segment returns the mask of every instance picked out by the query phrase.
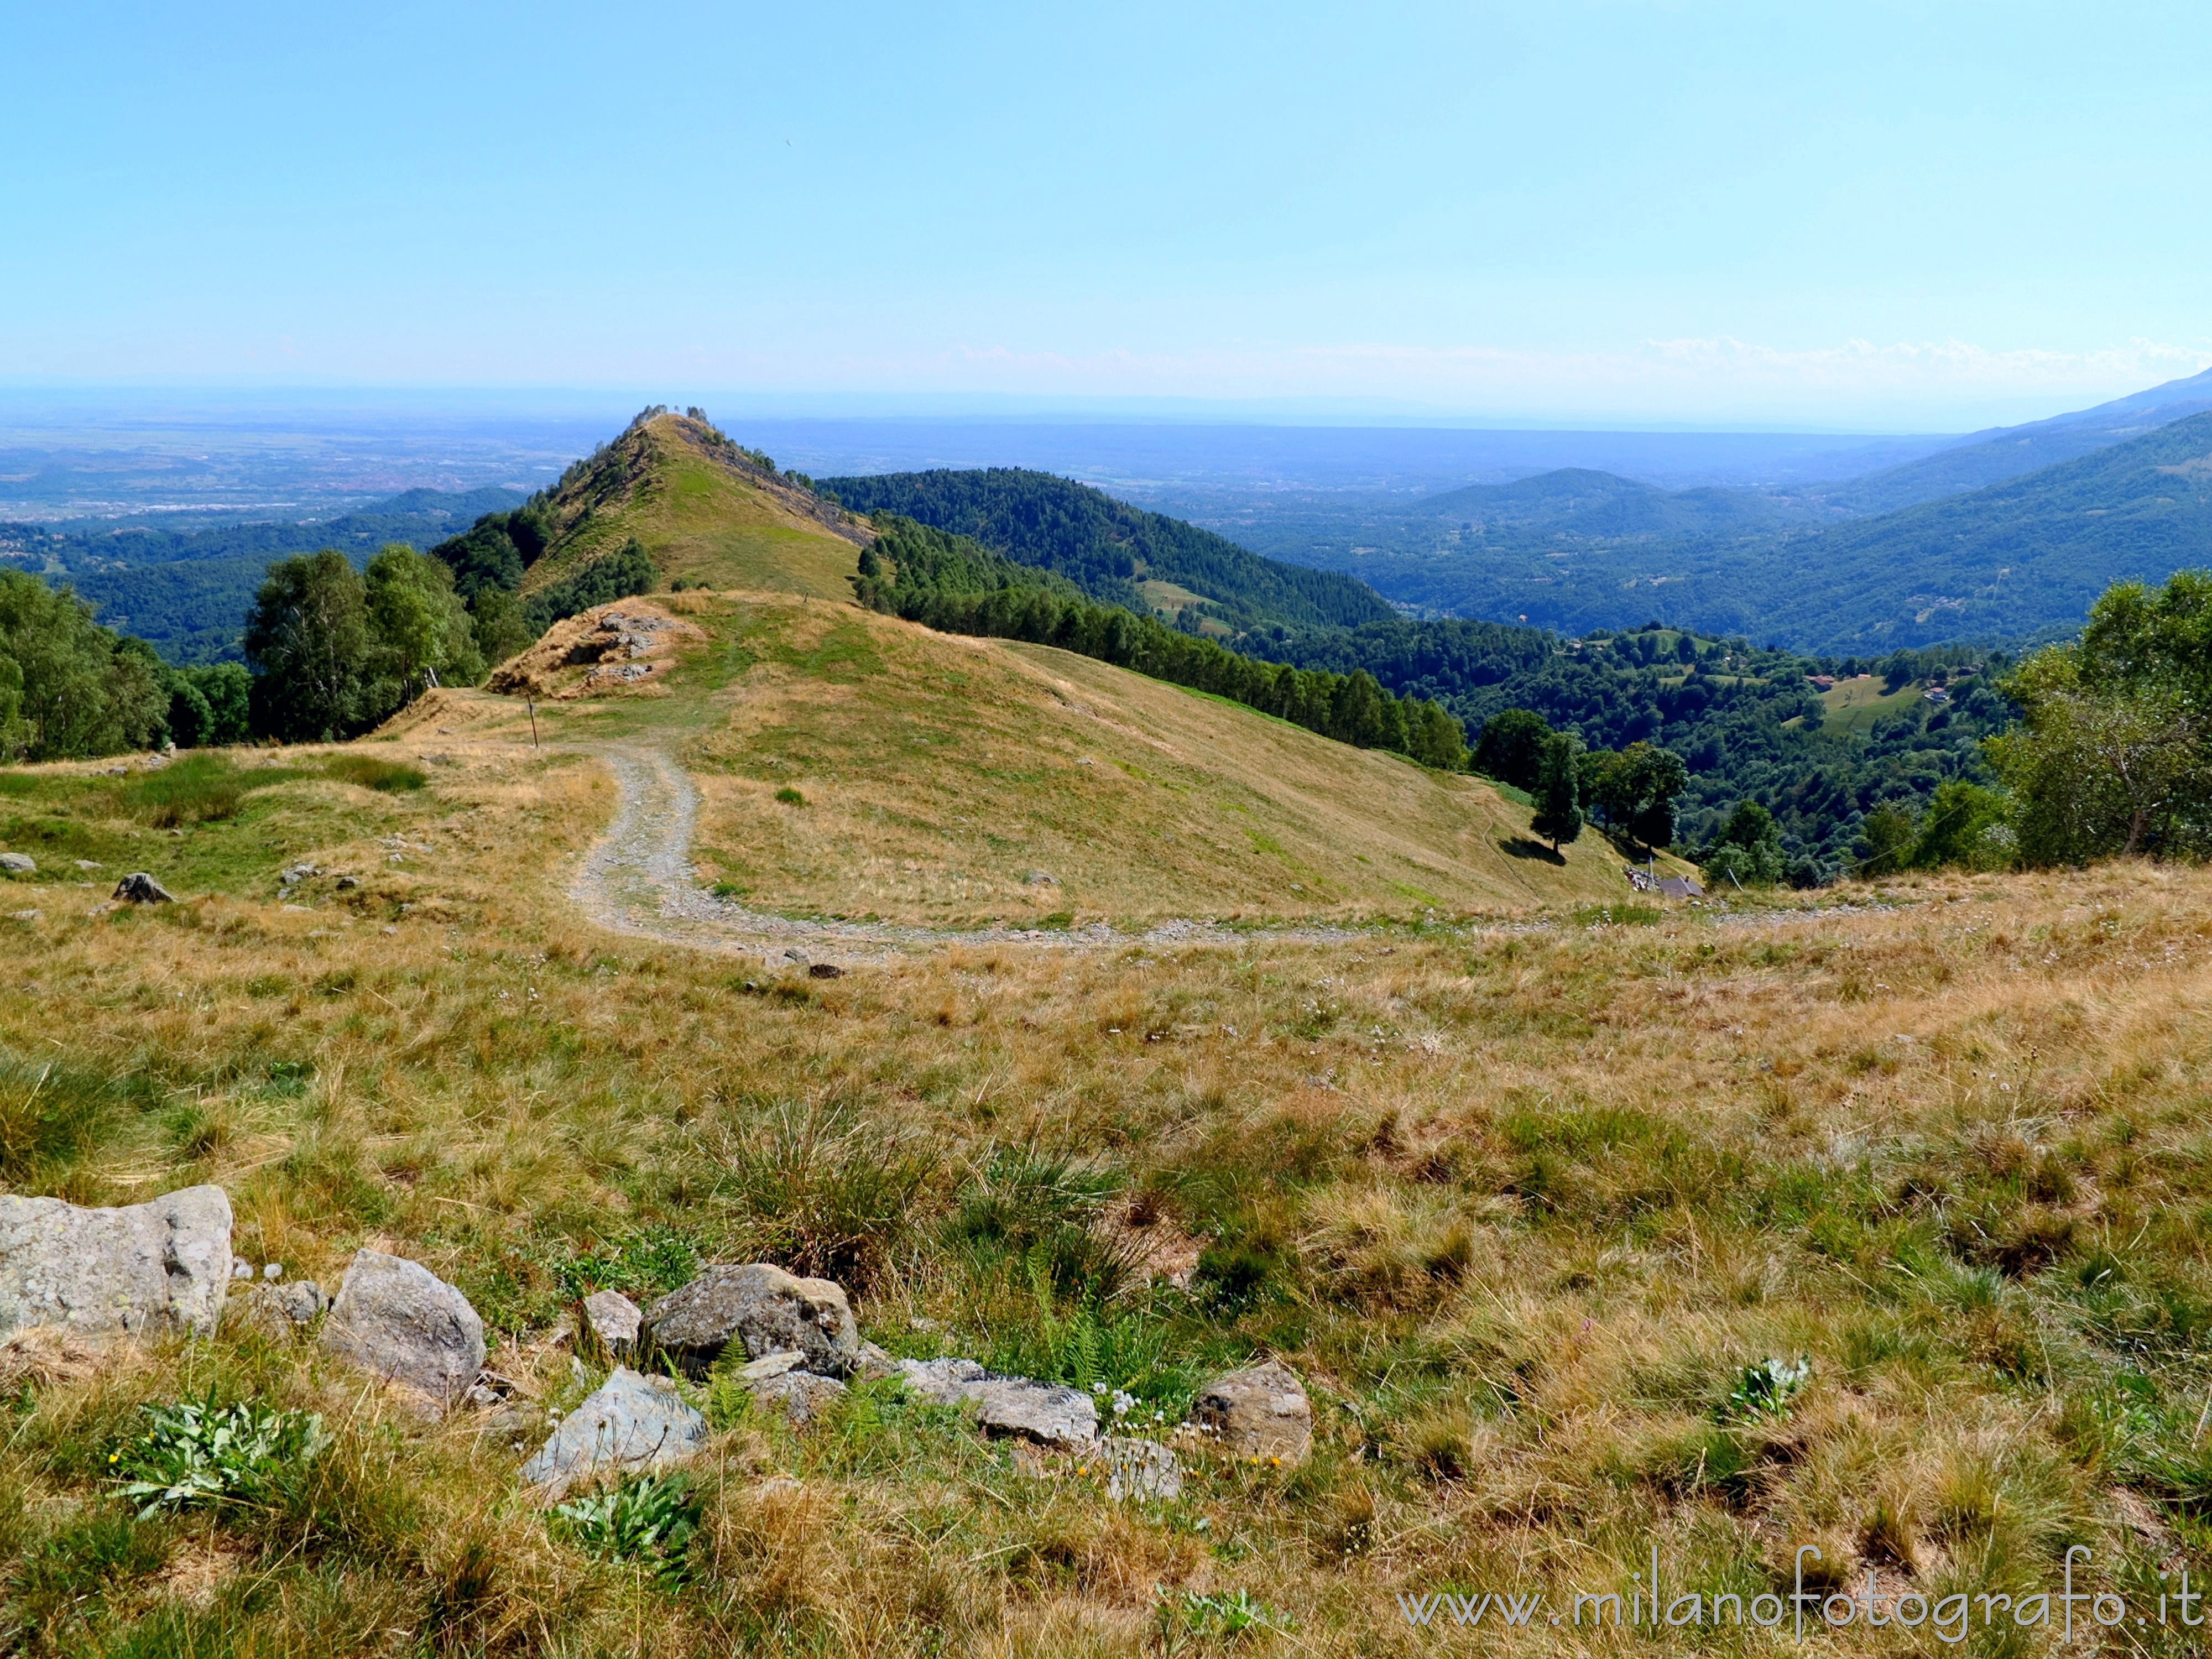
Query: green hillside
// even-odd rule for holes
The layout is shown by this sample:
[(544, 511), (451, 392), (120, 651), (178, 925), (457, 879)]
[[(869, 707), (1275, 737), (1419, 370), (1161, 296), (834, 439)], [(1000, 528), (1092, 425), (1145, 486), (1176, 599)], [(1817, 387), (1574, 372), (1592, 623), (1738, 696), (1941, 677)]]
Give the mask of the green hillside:
[(1146, 613), (1164, 612), (1187, 625), (1221, 634), (1274, 623), (1301, 626), (1348, 626), (1389, 617), (1391, 607), (1364, 585), (1341, 575), (1266, 559), (1197, 526), (1133, 507), (1074, 481), (1022, 469), (993, 468), (824, 479), (819, 486), (847, 506), (865, 513), (893, 513), (975, 539), (1018, 561), (1068, 576), (1093, 597)]

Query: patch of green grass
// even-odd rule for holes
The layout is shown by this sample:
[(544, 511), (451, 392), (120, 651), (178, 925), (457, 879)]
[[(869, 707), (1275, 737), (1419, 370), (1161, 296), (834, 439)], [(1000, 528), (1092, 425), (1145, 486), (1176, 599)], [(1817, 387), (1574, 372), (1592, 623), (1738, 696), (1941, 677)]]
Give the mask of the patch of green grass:
[(775, 790), (775, 798), (779, 803), (797, 806), (805, 805), (805, 799), (800, 791), (794, 787), (785, 786)]
[(256, 768), (250, 771), (239, 768), (227, 753), (202, 753), (190, 755), (131, 783), (123, 793), (135, 815), (161, 829), (230, 819), (237, 815), (245, 795), (304, 775), (289, 768)]
[(417, 767), (350, 750), (330, 757), (324, 763), (324, 774), (337, 781), (387, 793), (420, 790), (428, 783), (427, 775)]
[(150, 1107), (159, 1094), (143, 1078), (125, 1083), (53, 1061), (33, 1062), (0, 1056), (0, 1180), (20, 1189), (48, 1184), (93, 1152), (113, 1132), (126, 1111)]

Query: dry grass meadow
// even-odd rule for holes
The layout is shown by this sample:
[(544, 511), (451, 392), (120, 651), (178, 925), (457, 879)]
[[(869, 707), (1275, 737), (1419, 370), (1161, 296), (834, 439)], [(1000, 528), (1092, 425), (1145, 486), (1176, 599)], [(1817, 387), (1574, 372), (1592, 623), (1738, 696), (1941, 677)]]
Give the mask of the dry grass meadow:
[[(576, 1298), (603, 1285), (650, 1296), (712, 1260), (768, 1258), (842, 1279), (875, 1341), (1128, 1392), (1146, 1431), (1165, 1432), (1212, 1370), (1272, 1353), (1303, 1375), (1316, 1400), (1316, 1454), (1297, 1469), (1194, 1461), (1180, 1502), (1114, 1504), (1080, 1459), (1028, 1462), (884, 1383), (860, 1387), (803, 1436), (754, 1415), (724, 1382), (700, 1395), (719, 1431), (692, 1484), (698, 1534), (664, 1572), (581, 1549), (517, 1492), (532, 1436), (470, 1412), (426, 1425), (315, 1350), (237, 1328), (207, 1343), (100, 1355), (37, 1337), (0, 1347), (0, 1650), (33, 1655), (1038, 1655), (1781, 1652), (1787, 1630), (1550, 1626), (1577, 1591), (1632, 1593), (1656, 1547), (1673, 1591), (1787, 1593), (1796, 1547), (1820, 1546), (1814, 1584), (2021, 1597), (2056, 1586), (2069, 1546), (2146, 1615), (2212, 1546), (2208, 1006), (2212, 1006), (2212, 874), (2132, 864), (2064, 876), (1925, 879), (1711, 908), (1621, 905), (1616, 856), (1592, 840), (1559, 867), (1499, 849), (1522, 820), (1498, 796), (1053, 652), (945, 640), (816, 600), (671, 595), (702, 633), (665, 686), (538, 708), (479, 694), (440, 693), (380, 742), (192, 757), (154, 775), (69, 766), (0, 773), (0, 839), (41, 864), (0, 891), (0, 1175), (10, 1189), (105, 1204), (215, 1181), (232, 1194), (240, 1254), (331, 1285), (363, 1243), (415, 1255), (468, 1292), (532, 1409), (571, 1407), (601, 1374), (561, 1335)], [(1036, 919), (1035, 869), (1070, 921), (1238, 916), (1219, 942), (913, 946), (825, 981), (590, 927), (567, 893), (616, 796), (595, 748), (672, 746), (702, 780), (702, 869), (761, 908), (937, 922)], [(149, 1404), (210, 1397), (319, 1411), (331, 1438), (246, 1504), (139, 1520), (108, 1472)], [(1963, 1644), (1862, 1623), (1809, 1639), (1838, 1654), (2057, 1652), (2056, 1631), (1978, 1622)], [(1407, 1623), (1398, 1595), (1542, 1594), (1532, 1625)], [(2179, 1619), (2078, 1637), (2071, 1652), (2194, 1653)], [(181, 901), (142, 910), (100, 903), (118, 872), (147, 868)]]
[[(2209, 883), (2200, 872), (2120, 866), (2084, 877), (1932, 882), (1723, 920), (1697, 911), (1626, 927), (1556, 914), (1485, 925), (1378, 927), (1353, 941), (1057, 953), (944, 949), (824, 982), (749, 981), (712, 956), (611, 940), (563, 919), (558, 880), (602, 818), (606, 787), (586, 761), (488, 745), (418, 789), (325, 802), (356, 785), (295, 779), (240, 830), (269, 849), (268, 866), (166, 910), (84, 915), (95, 894), (59, 880), (12, 883), (0, 1001), (9, 1186), (106, 1202), (210, 1180), (232, 1192), (243, 1254), (330, 1281), (363, 1242), (404, 1249), (466, 1288), (498, 1334), (492, 1362), (551, 1407), (583, 1392), (551, 1332), (574, 1296), (604, 1283), (651, 1291), (709, 1258), (764, 1255), (841, 1274), (879, 1342), (1123, 1382), (1170, 1419), (1208, 1367), (1267, 1351), (1302, 1371), (1317, 1399), (1318, 1453), (1298, 1471), (1201, 1467), (1179, 1504), (1115, 1506), (1078, 1466), (1023, 1474), (1002, 1449), (878, 1390), (800, 1438), (722, 1403), (687, 1578), (670, 1585), (561, 1544), (514, 1492), (515, 1448), (463, 1417), (422, 1427), (325, 1362), (247, 1334), (107, 1363), (30, 1343), (12, 1349), (0, 1530), (14, 1645), (33, 1653), (1345, 1653), (1560, 1650), (1558, 1632), (1407, 1628), (1397, 1591), (1627, 1589), (1654, 1541), (1680, 1582), (1750, 1593), (1786, 1577), (1791, 1544), (1929, 1589), (2039, 1585), (2076, 1541), (2138, 1592), (2204, 1553), (2204, 1048)], [(337, 1437), (282, 1502), (209, 1520), (133, 1522), (101, 1475), (139, 1404), (213, 1390), (319, 1409)], [(273, 867), (336, 810), (378, 812), (377, 831), (317, 860), (368, 878), (343, 893), (321, 875), (276, 902)], [(1810, 1379), (1783, 1416), (1732, 1419), (1727, 1400), (1743, 1366), (1804, 1354)], [(1577, 1650), (1776, 1649), (1773, 1636), (1576, 1632)], [(1855, 1630), (1819, 1638), (1840, 1651), (1928, 1651), (1927, 1638)], [(2151, 1626), (2110, 1651), (2185, 1651), (2181, 1631)], [(41, 779), (52, 816), (109, 783)], [(2046, 1636), (1994, 1630), (1969, 1651), (2039, 1651)]]

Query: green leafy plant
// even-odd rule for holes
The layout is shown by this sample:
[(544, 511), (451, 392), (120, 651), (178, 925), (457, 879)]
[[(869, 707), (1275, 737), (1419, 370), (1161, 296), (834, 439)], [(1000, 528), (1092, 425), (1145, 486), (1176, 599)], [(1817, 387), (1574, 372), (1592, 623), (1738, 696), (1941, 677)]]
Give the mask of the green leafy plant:
[(1184, 1627), (1194, 1633), (1235, 1636), (1255, 1628), (1273, 1630), (1287, 1629), (1291, 1621), (1286, 1614), (1252, 1598), (1249, 1590), (1240, 1588), (1235, 1591), (1210, 1595), (1184, 1591), (1178, 1611)]
[(778, 788), (774, 797), (778, 802), (787, 805), (798, 806), (805, 805), (805, 796), (797, 788), (787, 786)]
[(327, 1443), (321, 1419), (317, 1414), (270, 1408), (245, 1401), (218, 1407), (211, 1393), (205, 1401), (143, 1407), (153, 1425), (143, 1437), (111, 1455), (110, 1463), (122, 1480), (121, 1496), (139, 1504), (140, 1519), (188, 1508), (256, 1504), (264, 1500), (270, 1479), (287, 1467), (307, 1462)]
[(587, 1493), (554, 1507), (548, 1522), (555, 1534), (602, 1559), (636, 1562), (665, 1584), (680, 1582), (688, 1571), (688, 1549), (699, 1523), (701, 1504), (683, 1473), (631, 1477), (611, 1488)]
[(1723, 1421), (1753, 1422), (1781, 1419), (1788, 1414), (1792, 1400), (1802, 1389), (1811, 1376), (1811, 1360), (1805, 1355), (1793, 1364), (1771, 1358), (1739, 1370), (1729, 1394), (1716, 1414)]

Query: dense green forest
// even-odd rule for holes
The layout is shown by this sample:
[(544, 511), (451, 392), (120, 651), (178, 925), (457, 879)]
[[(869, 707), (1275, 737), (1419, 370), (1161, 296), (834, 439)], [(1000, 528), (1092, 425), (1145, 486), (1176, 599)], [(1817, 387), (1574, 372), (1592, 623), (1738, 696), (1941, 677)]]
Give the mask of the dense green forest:
[(1267, 663), (1170, 627), (1150, 616), (1091, 600), (1067, 577), (1021, 565), (968, 538), (888, 514), (878, 518), (879, 538), (861, 555), (854, 587), (863, 604), (945, 631), (1023, 640), (1071, 650), (1162, 680), (1219, 696), (1355, 746), (1389, 750), (1435, 767), (1457, 770), (1468, 755), (1462, 725), (1434, 700), (1393, 696), (1362, 669), (1342, 672)]
[[(1809, 885), (1853, 866), (1866, 854), (1860, 833), (1864, 816), (1889, 803), (1917, 812), (1947, 781), (1990, 782), (1980, 741), (2006, 728), (2015, 711), (1992, 682), (2007, 662), (2002, 653), (1954, 646), (1869, 658), (1820, 659), (1659, 627), (1568, 641), (1543, 630), (1492, 623), (1398, 620), (1352, 629), (1248, 636), (1239, 645), (1271, 659), (1342, 672), (1363, 668), (1394, 693), (1437, 700), (1459, 717), (1479, 743), (1484, 722), (1510, 708), (1531, 710), (1592, 750), (1621, 750), (1644, 741), (1681, 757), (1689, 775), (1676, 811), (1675, 842), (1690, 849), (1711, 844), (1737, 801), (1756, 799), (1773, 813), (1793, 877)], [(1809, 677), (1873, 676), (1887, 690), (1881, 713), (1856, 730), (1833, 729)]]
[(65, 531), (18, 525), (0, 526), (0, 548), (16, 552), (23, 567), (68, 585), (93, 605), (102, 623), (147, 640), (167, 662), (185, 664), (238, 659), (244, 617), (265, 572), (280, 556), (330, 547), (347, 554), (360, 566), (381, 546), (399, 542), (422, 548), (447, 538), (482, 515), (514, 507), (520, 496), (512, 489), (486, 489), (458, 494), (413, 489), (341, 517), (313, 523), (258, 522), (193, 531), (168, 531), (137, 522)]
[[(1213, 624), (1207, 631), (1237, 631), (1266, 623), (1302, 626), (1348, 626), (1389, 617), (1392, 608), (1363, 583), (1327, 571), (1265, 559), (1200, 526), (1133, 507), (1074, 481), (1022, 469), (993, 468), (823, 479), (816, 486), (854, 511), (891, 514), (972, 538), (1024, 564), (1049, 570), (1076, 582), (1090, 597), (1148, 615), (1165, 609), (1186, 629)], [(1182, 589), (1189, 599), (1143, 586), (1147, 582)]]

